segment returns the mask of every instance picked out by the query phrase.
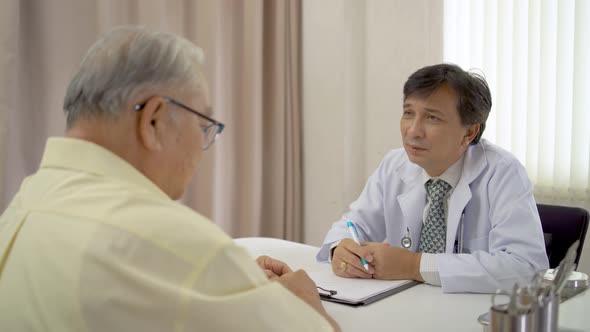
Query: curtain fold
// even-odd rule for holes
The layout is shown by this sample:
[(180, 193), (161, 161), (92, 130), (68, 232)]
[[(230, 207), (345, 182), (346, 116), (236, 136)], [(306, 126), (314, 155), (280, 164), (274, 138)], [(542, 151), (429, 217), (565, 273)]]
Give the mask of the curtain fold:
[(227, 128), (211, 149), (207, 151), (195, 178), (183, 199), (184, 203), (210, 218), (232, 236), (267, 236), (301, 241), (301, 168), (300, 21), (300, 1), (242, 1), (222, 0), (176, 1), (98, 0), (94, 1), (56, 0), (50, 3), (42, 0), (8, 0), (0, 3), (0, 102), (0, 208), (5, 209), (25, 176), (37, 170), (47, 136), (62, 135), (65, 127), (62, 103), (66, 87), (87, 49), (101, 34), (118, 25), (139, 24), (176, 33), (185, 37), (204, 49), (206, 56), (206, 73), (209, 79), (214, 117), (225, 123)]
[[(264, 63), (269, 67), (264, 69), (265, 109), (284, 110), (280, 112), (267, 112), (264, 122), (269, 123), (270, 131), (264, 135), (265, 154), (263, 166), (264, 171), (269, 165), (273, 176), (264, 178), (267, 196), (262, 201), (273, 202), (275, 210), (261, 209), (264, 213), (262, 218), (269, 230), (275, 228), (274, 232), (284, 232), (287, 239), (298, 241), (302, 240), (301, 216), (302, 212), (302, 190), (301, 129), (300, 58), (299, 51), (301, 42), (300, 37), (300, 3), (296, 1), (279, 0), (266, 3), (264, 35), (265, 45), (263, 55)], [(275, 181), (281, 182), (282, 186), (276, 186)], [(281, 223), (276, 223), (272, 220), (281, 220)]]
[[(8, 155), (8, 126), (10, 111), (15, 108), (16, 96), (15, 88), (17, 75), (16, 68), (17, 59), (18, 37), (18, 5), (17, 0), (7, 0), (2, 3), (0, 13), (0, 54), (0, 153), (0, 189), (0, 202), (8, 200), (8, 193), (3, 189), (8, 188), (9, 184), (8, 160), (10, 159)], [(0, 208), (4, 208), (1, 204)]]

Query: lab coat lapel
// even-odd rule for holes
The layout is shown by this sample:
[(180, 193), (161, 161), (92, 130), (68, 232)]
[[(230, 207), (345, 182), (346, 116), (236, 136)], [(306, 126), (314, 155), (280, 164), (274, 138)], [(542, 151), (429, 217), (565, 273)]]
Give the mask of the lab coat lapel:
[(426, 192), (421, 180), (421, 168), (409, 163), (402, 169), (398, 170), (401, 178), (404, 183), (404, 190), (397, 198), (403, 217), (405, 223), (403, 232), (405, 232), (405, 227), (409, 227), (412, 240), (412, 246), (408, 249), (415, 251), (418, 249), (419, 241), (422, 225), (423, 213), (426, 202)]
[(446, 246), (446, 253), (453, 253), (458, 227), (461, 220), (463, 211), (472, 196), (471, 190), (468, 183), (461, 178), (453, 192), (449, 201), (448, 208), (449, 210), (447, 223)]
[(465, 207), (472, 197), (470, 185), (484, 169), (487, 163), (481, 144), (469, 146), (465, 154), (465, 158), (462, 172), (458, 183), (451, 195), (448, 208), (447, 232), (446, 253), (453, 253), (457, 232)]

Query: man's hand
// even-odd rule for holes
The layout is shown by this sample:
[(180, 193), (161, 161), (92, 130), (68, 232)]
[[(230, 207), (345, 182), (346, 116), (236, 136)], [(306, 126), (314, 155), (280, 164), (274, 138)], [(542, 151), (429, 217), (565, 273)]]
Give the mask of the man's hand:
[(334, 319), (327, 314), (322, 304), (315, 284), (305, 271), (301, 270), (296, 270), (298, 271), (286, 273), (275, 279), (277, 281), (294, 294), (308, 304), (329, 321), (335, 331), (340, 331), (340, 328)]
[(372, 252), (368, 247), (360, 245), (348, 238), (342, 240), (334, 250), (332, 258), (332, 269), (335, 274), (342, 277), (353, 278), (373, 278), (373, 274), (375, 273), (375, 270), (370, 263), (368, 272), (364, 267), (360, 259), (360, 257), (364, 258), (368, 263), (372, 262), (374, 258)]
[(265, 273), (269, 279), (274, 279), (283, 276), (284, 274), (292, 272), (291, 268), (285, 263), (279, 260), (270, 257), (265, 255), (259, 256), (256, 260), (257, 263)]
[(420, 273), (420, 264), (421, 254), (397, 247), (385, 246), (381, 244), (367, 243), (369, 244), (364, 244), (372, 254), (373, 258), (372, 264), (375, 270), (373, 277), (377, 279), (398, 280), (415, 280), (423, 282), (424, 281)]
[(256, 261), (257, 263), (265, 273), (269, 279), (279, 282), (282, 286), (301, 299), (321, 314), (332, 326), (335, 331), (341, 331), (339, 326), (332, 317), (327, 314), (322, 304), (315, 284), (305, 271), (301, 270), (293, 272), (287, 264), (279, 260), (278, 260), (265, 255), (257, 257)]
[(257, 263), (265, 273), (270, 280), (277, 281), (285, 288), (308, 304), (324, 317), (332, 326), (335, 331), (341, 331), (339, 326), (332, 317), (327, 314), (322, 304), (315, 283), (304, 270), (299, 270), (294, 273), (287, 264), (279, 260), (278, 260), (265, 255), (257, 257), (256, 261)]

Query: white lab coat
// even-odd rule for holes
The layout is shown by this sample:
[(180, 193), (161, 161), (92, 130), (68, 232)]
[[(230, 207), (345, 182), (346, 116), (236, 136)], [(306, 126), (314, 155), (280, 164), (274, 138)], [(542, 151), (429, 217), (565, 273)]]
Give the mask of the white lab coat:
[[(436, 255), (443, 292), (473, 292), (490, 293), (499, 288), (510, 289), (516, 281), (520, 284), (528, 283), (534, 272), (549, 268), (540, 220), (533, 195), (533, 189), (524, 168), (512, 154), (482, 139), (478, 144), (469, 146), (465, 154), (464, 165), (461, 176), (448, 201), (448, 213), (446, 253)], [(387, 154), (375, 172), (370, 176), (360, 197), (350, 205), (350, 209), (329, 231), (317, 256), (318, 261), (327, 261), (331, 242), (350, 237), (345, 222), (350, 219), (356, 223), (362, 241), (387, 242), (394, 246), (401, 246), (400, 241), (409, 227), (412, 244), (410, 250), (417, 251), (423, 222), (423, 213), (427, 202), (425, 189), (422, 180), (422, 168), (408, 160), (404, 149), (396, 149)], [(456, 241), (461, 241), (463, 253), (456, 253)], [(461, 219), (463, 219), (463, 240), (459, 237)]]

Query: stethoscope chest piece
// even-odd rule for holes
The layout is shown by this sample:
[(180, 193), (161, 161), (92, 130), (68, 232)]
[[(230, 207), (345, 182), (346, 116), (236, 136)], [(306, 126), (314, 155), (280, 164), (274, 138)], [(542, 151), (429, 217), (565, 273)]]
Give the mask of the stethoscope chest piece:
[(401, 241), (401, 245), (402, 247), (407, 249), (411, 247), (412, 245), (412, 240), (410, 236), (409, 228), (407, 228), (407, 230), (406, 234), (402, 237)]

